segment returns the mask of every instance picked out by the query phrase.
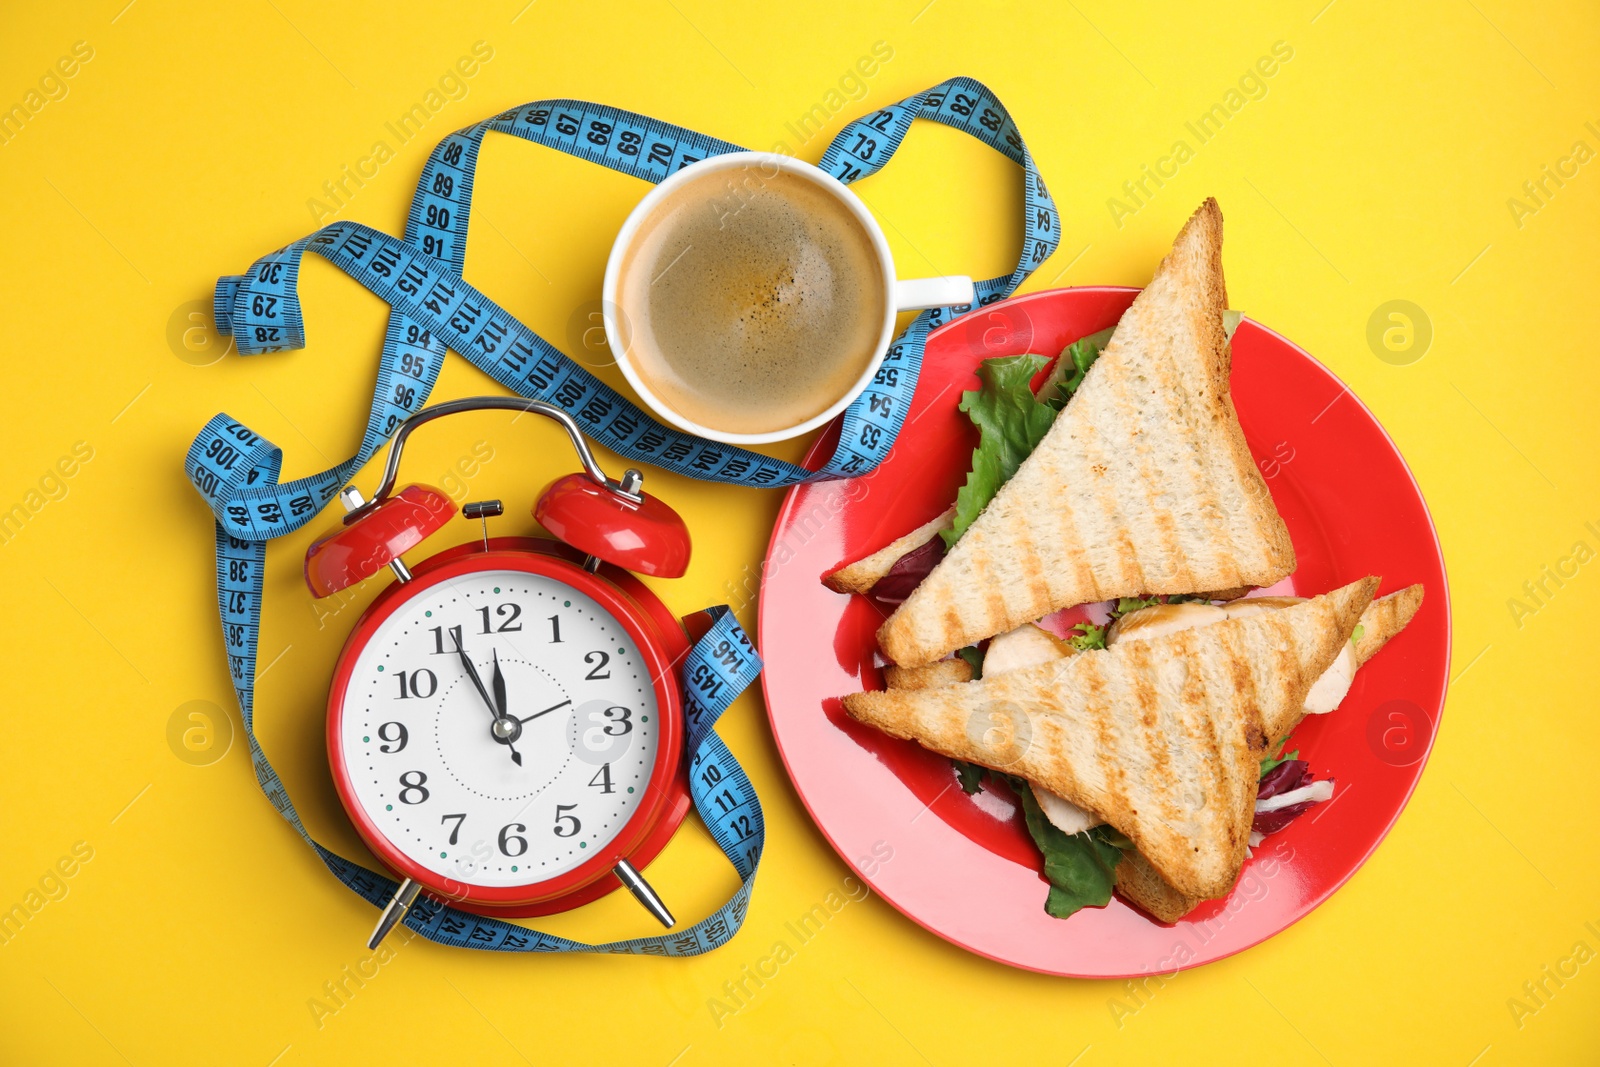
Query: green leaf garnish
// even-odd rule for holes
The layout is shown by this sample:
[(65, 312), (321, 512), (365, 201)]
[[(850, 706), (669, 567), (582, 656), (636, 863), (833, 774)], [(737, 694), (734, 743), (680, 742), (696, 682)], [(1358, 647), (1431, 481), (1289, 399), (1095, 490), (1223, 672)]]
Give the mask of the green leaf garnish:
[(960, 760), (951, 759), (956, 772), (959, 785), (965, 794), (971, 795), (982, 791), (982, 780), (989, 770), (980, 765)]
[(1048, 432), (1057, 412), (1067, 403), (1111, 337), (1114, 326), (1073, 342), (1063, 351), (1036, 394), (1030, 385), (1034, 376), (1049, 362), (1048, 357), (1033, 354), (985, 359), (978, 371), (982, 384), (980, 390), (963, 392), (960, 408), (980, 430), (980, 443), (973, 453), (971, 470), (957, 497), (955, 521), (950, 529), (940, 532), (947, 548), (951, 548)]
[(1075, 650), (1081, 652), (1106, 648), (1106, 627), (1089, 622), (1081, 622), (1075, 625), (1072, 629), (1080, 632), (1066, 639)]
[(1298, 749), (1286, 754), (1282, 752), (1283, 746), (1287, 743), (1288, 737), (1286, 736), (1274, 747), (1280, 754), (1275, 757), (1270, 757), (1260, 761), (1260, 778), (1264, 776), (1283, 763), (1298, 759), (1299, 754)]
[(1057, 362), (1038, 391), (1038, 396), (1057, 411), (1064, 407), (1081, 384), (1089, 369), (1109, 342), (1115, 327), (1110, 327), (1074, 341), (1064, 349)]
[(1116, 618), (1144, 608), (1158, 605), (1162, 603), (1160, 596), (1152, 596), (1147, 598), (1129, 597), (1119, 598), (1116, 604), (1111, 610), (1112, 617)]
[[(1045, 902), (1045, 912), (1057, 918), (1067, 918), (1081, 908), (1103, 906), (1110, 900), (1115, 884), (1115, 870), (1123, 850), (1102, 831), (1110, 828), (1101, 826), (1078, 834), (1069, 835), (1049, 821), (1043, 813), (1029, 784), (1025, 780), (1007, 775), (1002, 776), (1020, 801), (1029, 833), (1044, 857), (1043, 872), (1051, 886)], [(1114, 830), (1109, 832), (1124, 841)]]
[(972, 467), (956, 501), (956, 515), (952, 528), (941, 532), (947, 548), (954, 544), (1047, 433), (1056, 415), (1055, 409), (1035, 398), (1030, 382), (1047, 361), (1045, 356), (1029, 354), (983, 360), (978, 373), (984, 385), (978, 390), (964, 392), (959, 407), (980, 430), (980, 442), (972, 455)]
[(1243, 313), (1227, 308), (1223, 313), (1223, 325), (1225, 340), (1229, 343), (1243, 317)]
[(982, 667), (984, 656), (984, 651), (975, 645), (958, 649), (955, 654), (970, 666), (972, 673), (972, 680), (979, 680), (982, 676)]
[(1104, 906), (1110, 900), (1115, 884), (1115, 869), (1124, 851), (1135, 847), (1129, 839), (1109, 825), (1103, 824), (1081, 833), (1068, 835), (1045, 816), (1029, 783), (1023, 779), (960, 760), (952, 760), (961, 788), (969, 795), (981, 791), (984, 775), (994, 775), (1010, 788), (1023, 810), (1025, 823), (1031, 837), (1043, 856), (1043, 873), (1051, 885), (1045, 903), (1045, 911), (1053, 917), (1065, 919), (1082, 908)]

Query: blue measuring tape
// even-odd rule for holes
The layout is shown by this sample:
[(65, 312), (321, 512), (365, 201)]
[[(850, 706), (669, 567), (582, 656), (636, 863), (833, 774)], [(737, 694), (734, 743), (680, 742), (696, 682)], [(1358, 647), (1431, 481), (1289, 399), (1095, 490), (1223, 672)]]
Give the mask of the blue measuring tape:
[[(396, 882), (337, 855), (311, 838), (252, 730), (254, 684), (267, 540), (301, 529), (338, 493), (406, 418), (424, 406), (450, 348), (521, 396), (544, 400), (568, 410), (590, 438), (624, 457), (698, 479), (760, 488), (867, 473), (887, 456), (910, 409), (929, 332), (969, 308), (924, 311), (896, 338), (869, 387), (844, 413), (835, 453), (818, 471), (665, 428), (462, 279), (473, 183), (483, 137), (491, 131), (510, 134), (655, 182), (702, 158), (742, 149), (735, 145), (612, 107), (568, 100), (529, 103), (447, 136), (429, 155), (401, 239), (355, 222), (335, 222), (257, 261), (246, 275), (221, 277), (213, 299), (216, 325), (246, 355), (304, 347), (304, 321), (296, 284), (306, 250), (325, 258), (392, 306), (374, 394), (360, 448), (354, 456), (318, 474), (280, 483), (282, 451), (239, 421), (221, 413), (207, 423), (187, 452), (185, 469), (216, 517), (218, 598), (230, 668), (258, 782), (274, 805), (344, 884), (377, 906), (386, 904)], [(507, 951), (576, 951), (694, 955), (724, 944), (741, 925), (764, 840), (764, 819), (750, 779), (711, 727), (760, 670), (760, 658), (727, 607), (685, 660), (691, 795), (696, 809), (742, 880), (733, 898), (713, 915), (680, 933), (590, 946), (419, 898), (404, 922), (414, 931), (443, 944)], [(1059, 215), (1014, 123), (995, 95), (973, 79), (956, 78), (848, 124), (832, 142), (818, 165), (846, 184), (875, 173), (892, 157), (917, 117), (970, 133), (1024, 169), (1024, 242), (1015, 270), (974, 284), (980, 306), (1009, 296), (1059, 245)], [(741, 803), (733, 812), (709, 810), (712, 790), (730, 789)]]

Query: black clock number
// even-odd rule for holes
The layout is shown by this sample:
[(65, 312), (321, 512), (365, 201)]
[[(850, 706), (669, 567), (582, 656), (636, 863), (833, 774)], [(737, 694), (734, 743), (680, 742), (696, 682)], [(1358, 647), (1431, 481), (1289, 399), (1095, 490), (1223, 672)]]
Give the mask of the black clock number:
[[(623, 706), (613, 706), (605, 710), (603, 714), (610, 721), (604, 728), (604, 733), (610, 736), (621, 736), (631, 732), (633, 725), (631, 721), (631, 709)], [(621, 727), (616, 730), (612, 727)]]
[(408, 740), (408, 731), (404, 724), (397, 721), (388, 721), (379, 726), (378, 733), (380, 740), (392, 743), (380, 745), (380, 751), (387, 754), (398, 753), (406, 747)]
[(523, 855), (528, 850), (528, 841), (519, 834), (526, 832), (527, 826), (521, 823), (512, 823), (502, 828), (498, 836), (498, 846), (503, 855), (514, 858)]
[(403, 787), (399, 793), (399, 800), (404, 804), (413, 805), (425, 802), (429, 796), (429, 792), (425, 787), (427, 777), (425, 773), (419, 770), (412, 770), (402, 774), (399, 779), (399, 783)]
[[(435, 649), (433, 654), (440, 655), (456, 655), (456, 648), (461, 645), (462, 627), (458, 625), (447, 628), (440, 626), (433, 627), (431, 631), (435, 638)], [(447, 644), (445, 637), (447, 632), (453, 640)]]
[(520, 623), (516, 621), (520, 616), (521, 609), (519, 605), (513, 602), (498, 604), (495, 609), (495, 616), (504, 618), (499, 625), (491, 628), (490, 609), (486, 606), (477, 610), (482, 617), (482, 628), (480, 633), (487, 634), (494, 632), (508, 632), (521, 631), (522, 627)]
[(420, 669), (412, 672), (402, 671), (397, 673), (396, 677), (400, 691), (397, 699), (405, 699), (413, 697), (426, 699), (433, 696), (437, 690), (437, 677), (430, 669)]
[[(581, 821), (575, 816), (562, 813), (577, 809), (577, 804), (558, 804), (556, 808), (555, 823), (553, 829), (554, 834), (559, 837), (569, 838), (578, 834), (581, 829)], [(570, 824), (570, 828), (564, 828), (565, 824)]]
[(609, 654), (603, 651), (596, 650), (585, 654), (584, 659), (585, 664), (591, 664), (592, 668), (586, 676), (586, 680), (605, 680), (611, 677), (610, 672), (605, 669), (609, 663)]
[(457, 844), (459, 831), (466, 817), (465, 813), (459, 813), (457, 814), (446, 814), (441, 817), (441, 825), (451, 820), (456, 820), (455, 824), (452, 828), (447, 843), (453, 846)]
[(551, 643), (562, 643), (562, 639), (560, 635), (559, 616), (554, 615), (549, 617), (548, 621), (551, 623), (552, 631)]
[(599, 787), (604, 795), (614, 793), (610, 770), (610, 764), (606, 762), (587, 785), (593, 787)]

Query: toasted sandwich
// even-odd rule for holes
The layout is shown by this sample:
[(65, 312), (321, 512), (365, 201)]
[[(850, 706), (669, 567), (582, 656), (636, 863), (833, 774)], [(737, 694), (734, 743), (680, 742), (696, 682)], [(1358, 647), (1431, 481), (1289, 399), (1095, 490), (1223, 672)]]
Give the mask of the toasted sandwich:
[(1212, 899), (1231, 890), (1246, 854), (1262, 755), (1269, 745), (1265, 723), (1291, 717), (1349, 639), (1379, 582), (1372, 577), (1293, 606), (1026, 667), (977, 681), (906, 691), (865, 692), (842, 698), (851, 717), (949, 756), (1021, 777), (1102, 818), (1131, 842), (1167, 884), (1186, 896)]
[[(1313, 684), (1299, 713), (1286, 713), (1283, 721), (1298, 721), (1304, 714), (1334, 711), (1353, 678), (1354, 669), (1364, 664), (1409, 623), (1423, 600), (1423, 586), (1414, 585), (1372, 601), (1361, 616), (1350, 638), (1328, 669)], [(1192, 910), (1202, 900), (1176, 891), (1137, 850), (1127, 849), (1114, 869), (1114, 888), (1125, 898), (1163, 922), (1174, 922)], [(1027, 624), (992, 640), (982, 661), (983, 676), (991, 678), (1009, 671), (1075, 655), (1073, 646), (1035, 625)], [(1112, 624), (1111, 644), (1147, 638), (1202, 623), (1191, 615), (1169, 612), (1162, 606), (1135, 610)], [(970, 681), (974, 670), (966, 660), (956, 658), (920, 668), (885, 667), (885, 683), (889, 689), (919, 689)], [(1077, 835), (1104, 823), (1104, 819), (1069, 802), (1036, 783), (1029, 783), (1044, 816), (1066, 835)], [(1215, 620), (1247, 617), (1260, 611), (1281, 609), (1301, 600), (1289, 597), (1260, 597), (1225, 605)], [(1270, 728), (1266, 735), (1283, 739), (1292, 729), (1278, 723), (1276, 735)], [(1333, 691), (1320, 703), (1314, 698), (1319, 690)], [(1340, 665), (1347, 657), (1354, 663), (1346, 674)], [(967, 791), (979, 787), (975, 776)]]
[[(1222, 217), (1214, 200), (1207, 200), (1186, 225), (1151, 281), (1120, 320), (1108, 344), (1038, 445), (928, 575), (878, 631), (884, 653), (902, 667), (916, 667), (1065, 607), (1126, 596), (1195, 593), (1272, 584), (1293, 571), (1296, 559), (1288, 534), (1245, 443), (1229, 394), (1229, 357), (1223, 322), (1226, 298), (1221, 265)], [(932, 537), (927, 526), (910, 536)]]
[[(1163, 922), (1175, 922), (1194, 909), (1203, 898), (1183, 893), (1170, 884), (1141, 853), (1129, 849), (1115, 868), (1116, 889), (1128, 900)], [(1341, 650), (1340, 659), (1349, 654), (1356, 668), (1368, 661), (1414, 617), (1423, 600), (1423, 588), (1419, 583), (1372, 601), (1362, 614), (1349, 642)], [(1280, 722), (1269, 735), (1284, 739), (1293, 728)], [(1337, 660), (1314, 685), (1314, 689), (1337, 671)], [(1296, 726), (1309, 709), (1303, 706), (1299, 713), (1287, 716)], [(1257, 598), (1236, 602), (1241, 605), (1281, 598)], [(1316, 711), (1329, 711), (1333, 708), (1317, 708)]]

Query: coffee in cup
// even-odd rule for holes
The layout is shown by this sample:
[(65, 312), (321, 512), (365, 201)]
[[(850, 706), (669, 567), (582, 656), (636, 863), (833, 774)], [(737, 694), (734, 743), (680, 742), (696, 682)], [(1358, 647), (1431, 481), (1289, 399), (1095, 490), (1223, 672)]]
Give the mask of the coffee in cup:
[(752, 166), (714, 171), (680, 185), (642, 221), (623, 265), (617, 301), (631, 328), (634, 368), (661, 401), (692, 423), (728, 433), (759, 433), (805, 422), (829, 408), (860, 376), (874, 356), (887, 298), (879, 279), (878, 258), (869, 233), (838, 198), (805, 177), (782, 170), (766, 174)]
[[(895, 283), (887, 243), (865, 206), (841, 184), (811, 165), (768, 153), (734, 153), (693, 164), (658, 186), (629, 217), (608, 264), (604, 302), (608, 339), (624, 372), (645, 401), (665, 420), (700, 435), (744, 444), (779, 439), (813, 428), (839, 412), (868, 383), (891, 338), (902, 286), (927, 283)], [(971, 301), (970, 279), (947, 279), (948, 299), (920, 305)]]

